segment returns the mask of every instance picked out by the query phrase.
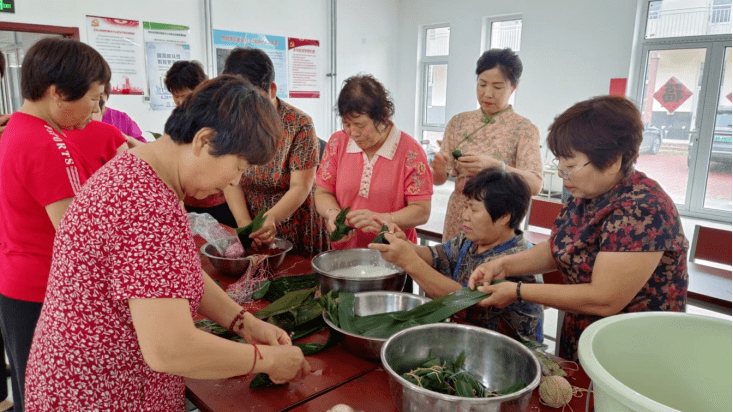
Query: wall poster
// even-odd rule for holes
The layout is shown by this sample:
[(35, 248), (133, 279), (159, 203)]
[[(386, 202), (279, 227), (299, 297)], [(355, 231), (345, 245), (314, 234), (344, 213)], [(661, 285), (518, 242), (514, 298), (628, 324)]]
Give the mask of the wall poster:
[(213, 30), (213, 39), (216, 56), (215, 62), (217, 76), (223, 72), (224, 66), (229, 50), (239, 47), (250, 47), (259, 48), (266, 52), (272, 61), (275, 69), (275, 82), (277, 86), (277, 97), (284, 98), (289, 97), (288, 79), (287, 44), (285, 37), (261, 34), (241, 32), (221, 30)]
[(289, 98), (320, 98), (320, 77), (318, 74), (318, 67), (319, 41), (306, 39), (288, 38), (288, 68)]
[(175, 25), (150, 22), (143, 22), (146, 56), (147, 69), (148, 91), (150, 95), (150, 106), (152, 110), (171, 110), (176, 107), (171, 95), (167, 89), (164, 82), (167, 71), (177, 60), (191, 60), (191, 53), (189, 39), (189, 26)]
[(146, 88), (145, 83), (145, 76), (142, 29), (139, 21), (93, 16), (87, 15), (87, 36), (88, 44), (95, 48), (105, 59), (109, 65), (112, 73), (111, 84), (111, 94), (143, 95)]

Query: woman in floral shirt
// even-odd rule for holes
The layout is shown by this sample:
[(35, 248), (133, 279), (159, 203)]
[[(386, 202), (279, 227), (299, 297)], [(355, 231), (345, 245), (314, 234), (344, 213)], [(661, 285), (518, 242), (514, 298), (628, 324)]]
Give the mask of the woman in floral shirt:
[(446, 213), (443, 234), (443, 242), (461, 233), (461, 214), (468, 200), (461, 192), (466, 181), (484, 168), (500, 168), (518, 173), (525, 179), (533, 195), (538, 194), (542, 186), (542, 165), (539, 142), (539, 130), (529, 120), (515, 113), (508, 100), (516, 88), (523, 69), (521, 59), (509, 49), (493, 49), (484, 53), (477, 61), (476, 73), (478, 77), (476, 91), (480, 109), (455, 115), (448, 123), (440, 150), (435, 156), (432, 163), (435, 185), (442, 185), (450, 175), (456, 177), (455, 191), (451, 195)]
[(345, 130), (334, 133), (328, 142), (316, 176), (316, 208), (326, 221), (330, 233), (336, 229), (335, 221), (341, 209), (352, 207), (346, 217), (348, 225), (357, 229), (332, 244), (332, 248), (344, 248), (365, 247), (375, 238), (382, 226), (375, 218), (394, 223), (405, 231), (409, 240), (417, 242), (415, 227), (428, 221), (430, 213), (433, 181), (425, 152), (415, 139), (398, 129), (391, 120), (394, 113), (394, 105), (383, 85), (371, 75), (358, 75), (346, 79), (338, 99), (338, 110)]
[[(403, 268), (428, 296), (434, 298), (446, 295), (466, 286), (471, 272), (482, 263), (527, 250), (531, 245), (525, 240), (519, 227), (530, 203), (530, 190), (523, 178), (516, 173), (492, 169), (484, 169), (466, 183), (463, 193), (469, 200), (462, 214), (462, 231), (460, 235), (440, 245), (428, 247), (414, 245), (385, 232), (389, 245), (371, 243), (369, 247), (380, 251), (384, 259)], [(460, 313), (460, 317), (473, 324), (501, 332), (518, 340), (543, 342), (542, 326), (543, 306), (530, 302), (515, 302), (504, 308), (491, 308), (472, 307)], [(538, 281), (534, 275), (526, 275), (510, 279), (534, 284)], [(396, 235), (404, 239), (399, 230)]]
[(268, 164), (247, 168), (239, 185), (224, 190), (227, 203), (239, 227), (244, 227), (261, 211), (267, 211), (264, 215), (266, 219), (261, 229), (251, 235), (258, 242), (269, 243), (277, 235), (292, 242), (294, 246), (293, 253), (310, 257), (328, 249), (328, 235), (323, 220), (315, 210), (314, 187), (315, 174), (318, 163), (318, 139), (310, 116), (278, 98), (274, 66), (270, 58), (262, 49), (250, 48), (236, 48), (230, 52), (225, 64), (224, 73), (241, 76), (248, 80), (268, 98), (276, 109), (285, 130), (278, 143), (278, 149), (273, 159)]
[(560, 355), (566, 359), (577, 360), (578, 339), (585, 328), (600, 318), (620, 313), (647, 311), (685, 311), (688, 282), (686, 260), (687, 244), (675, 204), (658, 183), (633, 168), (642, 138), (643, 126), (639, 112), (635, 105), (624, 97), (602, 96), (578, 103), (556, 118), (550, 129), (548, 140), (550, 150), (558, 159), (558, 173), (571, 194), (554, 225), (550, 239), (527, 251), (484, 264), (471, 274), (468, 286), (473, 287), (493, 280), (521, 274), (544, 273), (560, 269), (565, 285), (520, 285), (510, 282), (478, 288), (493, 295), (482, 301), (480, 305), (502, 307), (518, 300), (526, 300), (566, 310), (560, 343)]
[[(239, 182), (243, 171), (251, 164), (264, 164), (274, 155), (276, 138), (282, 133), (274, 108), (246, 81), (232, 76), (221, 76), (200, 85), (180, 108), (175, 109), (166, 123), (163, 137), (116, 156), (87, 181), (62, 219), (56, 234), (48, 288), (35, 332), (26, 375), (26, 404), (28, 411), (185, 411), (184, 378), (213, 379), (265, 372), (276, 382), (295, 381), (311, 370), (300, 349), (293, 346), (286, 332), (247, 313), (204, 272), (185, 211), (179, 205), (185, 194), (201, 199)], [(192, 318), (197, 312), (244, 338), (247, 344), (222, 339), (196, 328)]]

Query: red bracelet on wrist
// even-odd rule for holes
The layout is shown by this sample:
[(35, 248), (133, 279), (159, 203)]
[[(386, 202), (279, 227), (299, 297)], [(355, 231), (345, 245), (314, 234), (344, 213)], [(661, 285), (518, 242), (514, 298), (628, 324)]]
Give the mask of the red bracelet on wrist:
[(252, 374), (255, 368), (258, 356), (259, 354), (259, 359), (263, 359), (263, 357), (256, 344), (254, 343), (250, 344), (254, 347), (254, 358), (251, 370), (246, 374), (248, 375)]
[(234, 318), (231, 323), (228, 329), (228, 332), (234, 335), (238, 335), (237, 331), (242, 329), (241, 325), (237, 330), (234, 329), (238, 321), (242, 320), (243, 322), (245, 313), (247, 312), (246, 309), (242, 309)]

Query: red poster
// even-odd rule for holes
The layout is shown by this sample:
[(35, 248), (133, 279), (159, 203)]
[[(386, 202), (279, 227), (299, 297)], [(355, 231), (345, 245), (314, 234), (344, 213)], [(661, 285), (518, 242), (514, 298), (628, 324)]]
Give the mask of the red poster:
[(655, 92), (654, 97), (661, 105), (671, 113), (678, 109), (693, 93), (681, 82), (674, 77), (671, 77), (660, 89)]

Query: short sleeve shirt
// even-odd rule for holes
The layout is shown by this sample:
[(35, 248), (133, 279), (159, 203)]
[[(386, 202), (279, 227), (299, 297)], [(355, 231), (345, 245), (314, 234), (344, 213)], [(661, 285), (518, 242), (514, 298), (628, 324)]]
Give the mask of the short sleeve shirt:
[(125, 113), (108, 107), (103, 115), (102, 122), (113, 126), (120, 130), (124, 134), (134, 138), (144, 143), (148, 141), (142, 136), (142, 131), (135, 121), (133, 120)]
[(62, 133), (55, 130), (42, 119), (24, 113), (16, 112), (11, 117), (0, 141), (0, 293), (14, 299), (35, 302), (43, 302), (49, 272), (55, 229), (44, 207), (58, 201), (73, 197), (94, 170), (87, 162), (75, 142)]
[[(688, 282), (686, 258), (688, 245), (675, 204), (657, 182), (649, 178), (642, 172), (632, 171), (609, 191), (595, 199), (575, 199), (570, 197), (554, 224), (550, 239), (553, 256), (566, 284), (590, 283), (596, 256), (601, 252), (643, 252), (664, 251), (663, 257), (651, 277), (621, 313), (648, 311), (685, 311)], [(601, 317), (566, 312), (560, 346), (560, 356), (566, 359), (577, 360), (577, 344), (582, 331)]]
[[(522, 234), (518, 234), (513, 238), (488, 250), (476, 254), (476, 247), (461, 232), (459, 236), (439, 245), (429, 247), (433, 258), (432, 265), (437, 271), (466, 287), (471, 273), (480, 265), (503, 256), (521, 252), (532, 246), (525, 241)], [(491, 307), (483, 308), (476, 306), (469, 308), (466, 314), (466, 320), (473, 324), (493, 330), (501, 330), (515, 338), (543, 342), (542, 328), (543, 312), (542, 306), (535, 303), (525, 302), (514, 302), (505, 308), (501, 309)], [(524, 283), (538, 283), (536, 276), (529, 276), (514, 277), (507, 279), (515, 282), (520, 280)], [(462, 257), (461, 250), (465, 250)]]
[(203, 294), (201, 264), (185, 211), (179, 205), (178, 199), (146, 162), (126, 152), (117, 156), (90, 179), (68, 210), (58, 230), (47, 294), (36, 329), (26, 372), (26, 408), (37, 411), (83, 410), (126, 411), (184, 411), (184, 383), (182, 377), (154, 371), (143, 360), (128, 305), (128, 299), (176, 298), (188, 300), (191, 316), (195, 314)]
[(94, 170), (97, 170), (116, 155), (119, 147), (126, 143), (126, 139), (120, 130), (113, 126), (97, 121), (93, 121), (82, 129), (67, 132), (68, 138), (75, 142), (84, 156), (86, 160)]
[(491, 116), (486, 116), (481, 109), (473, 111), (461, 113), (453, 117), (446, 126), (445, 134), (440, 151), (448, 156), (447, 168), (452, 169), (456, 177), (455, 190), (449, 199), (443, 231), (443, 240), (451, 239), (461, 234), (461, 214), (466, 206), (467, 200), (462, 191), (469, 177), (462, 173), (455, 173), (455, 160), (451, 153), (457, 148), (464, 154), (486, 154), (497, 160), (503, 160), (509, 166), (532, 173), (538, 177), (542, 177), (542, 162), (540, 148), (539, 130), (532, 122), (518, 114), (510, 107)]
[[(433, 192), (433, 183), (432, 174), (424, 150), (412, 137), (393, 127), (384, 143), (370, 161), (365, 154), (348, 136), (343, 130), (332, 135), (327, 145), (316, 176), (316, 183), (325, 189), (335, 194), (337, 202), (342, 209), (350, 206), (352, 210), (365, 209), (378, 213), (396, 212), (406, 207), (408, 201), (430, 200)], [(377, 235), (358, 231), (356, 236), (349, 242), (344, 242), (331, 246), (335, 248), (345, 248), (366, 247)], [(417, 238), (415, 228), (405, 232), (409, 240), (416, 242)]]
[[(290, 182), (293, 172), (316, 168), (318, 164), (318, 140), (312, 120), (307, 114), (283, 101), (278, 100), (278, 113), (285, 130), (273, 159), (265, 165), (253, 165), (247, 168), (240, 183), (246, 198), (246, 203), (250, 216), (256, 216), (259, 211), (272, 209), (290, 189)], [(290, 241), (294, 244), (292, 253), (309, 257), (327, 250), (329, 246), (328, 234), (322, 219), (315, 209), (315, 185), (304, 201), (288, 218), (276, 224), (278, 236)]]

